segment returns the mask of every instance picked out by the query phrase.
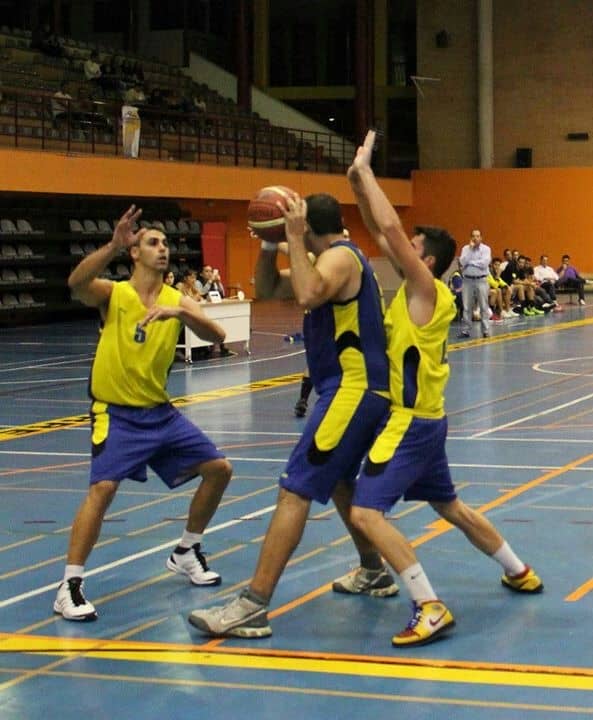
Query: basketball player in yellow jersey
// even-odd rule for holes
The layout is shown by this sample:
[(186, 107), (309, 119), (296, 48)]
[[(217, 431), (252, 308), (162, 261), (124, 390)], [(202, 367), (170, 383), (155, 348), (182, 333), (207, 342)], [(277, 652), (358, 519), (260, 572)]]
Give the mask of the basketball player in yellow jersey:
[[(99, 310), (102, 320), (102, 329), (90, 378), (92, 441), (91, 477), (89, 490), (78, 511), (72, 526), (65, 573), (54, 604), (54, 611), (68, 620), (85, 621), (97, 619), (96, 609), (82, 594), (84, 566), (99, 536), (105, 512), (111, 503), (122, 480), (146, 481), (147, 466), (151, 467), (171, 489), (201, 474), (202, 480), (190, 504), (188, 520), (183, 536), (166, 563), (169, 570), (187, 576), (194, 585), (219, 585), (221, 576), (209, 569), (200, 548), (203, 532), (215, 512), (231, 476), (231, 465), (209, 439), (171, 404), (165, 387), (181, 326), (185, 325), (206, 341), (222, 342), (225, 336), (224, 329), (204, 316), (198, 303), (162, 282), (170, 259), (166, 235), (157, 229), (132, 230), (142, 211), (131, 206), (116, 225), (111, 241), (82, 260), (70, 275), (69, 284), (74, 297)], [(127, 250), (134, 264), (130, 281), (114, 282), (98, 277), (122, 250)]]
[(470, 508), (457, 497), (450, 473), (445, 448), (447, 421), (444, 409), (444, 391), (449, 375), (446, 350), (450, 322), (455, 315), (454, 300), (449, 289), (439, 279), (455, 256), (455, 242), (446, 231), (435, 228), (418, 228), (410, 242), (393, 206), (378, 185), (370, 164), (376, 132), (370, 130), (347, 173), (365, 224), (378, 245), (404, 279), (386, 315), (387, 346), (390, 368), (391, 413), (380, 428), (358, 479), (352, 504), (351, 521), (374, 545), (401, 577), (413, 599), (413, 615), (407, 627), (391, 639), (396, 647), (428, 643), (455, 625), (451, 612), (437, 597), (409, 542), (383, 515), (401, 498), (427, 501), (445, 519), (462, 530), (473, 545), (498, 562), (504, 569), (502, 584), (519, 593), (538, 593), (544, 588), (540, 578), (518, 558), (490, 521)]

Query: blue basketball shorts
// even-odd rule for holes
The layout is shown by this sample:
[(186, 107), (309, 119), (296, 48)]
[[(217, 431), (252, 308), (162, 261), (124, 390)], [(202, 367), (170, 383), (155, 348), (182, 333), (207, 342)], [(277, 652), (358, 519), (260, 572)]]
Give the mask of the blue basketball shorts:
[(357, 481), (353, 501), (354, 505), (388, 512), (402, 495), (407, 500), (450, 502), (456, 498), (455, 488), (451, 478), (445, 447), (447, 432), (447, 418), (433, 419), (418, 418), (396, 409), (390, 413), (373, 444)]
[(184, 483), (196, 475), (195, 468), (201, 464), (224, 456), (208, 438), (205, 434), (169, 403), (150, 408), (137, 408), (112, 405), (95, 401), (91, 408), (92, 452), (90, 484), (104, 480), (120, 481), (127, 478), (141, 482), (147, 481), (147, 466), (154, 470), (168, 487), (173, 488)]
[(302, 435), (290, 456), (286, 467), (280, 478), (281, 487), (306, 498), (327, 504), (338, 482), (354, 482), (362, 461), (368, 450), (376, 433), (389, 411), (389, 399), (367, 390), (341, 387), (336, 390), (324, 391), (316, 402)]

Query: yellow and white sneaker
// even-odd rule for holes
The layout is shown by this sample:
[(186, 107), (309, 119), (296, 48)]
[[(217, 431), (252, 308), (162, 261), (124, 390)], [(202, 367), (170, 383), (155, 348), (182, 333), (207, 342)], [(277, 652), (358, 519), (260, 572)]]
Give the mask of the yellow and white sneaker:
[(406, 628), (392, 638), (392, 644), (397, 647), (427, 644), (437, 639), (455, 625), (455, 621), (450, 611), (440, 600), (432, 600), (421, 603), (413, 602), (413, 615)]
[(513, 576), (503, 575), (501, 579), (502, 584), (515, 592), (524, 593), (529, 593), (533, 594), (542, 592), (544, 588), (543, 582), (531, 567), (527, 565), (525, 570), (518, 575)]

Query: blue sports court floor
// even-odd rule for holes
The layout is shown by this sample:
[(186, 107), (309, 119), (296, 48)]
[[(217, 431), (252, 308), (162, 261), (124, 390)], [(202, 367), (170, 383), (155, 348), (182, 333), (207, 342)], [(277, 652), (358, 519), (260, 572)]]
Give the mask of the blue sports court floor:
[(299, 330), (299, 311), (290, 303), (254, 306), (252, 354), (173, 367), (169, 388), (185, 413), (207, 431), (233, 462), (236, 474), (203, 543), (212, 566), (224, 576), (218, 588), (197, 588), (165, 569), (165, 560), (179, 537), (194, 484), (170, 493), (153, 475), (145, 486), (126, 482), (110, 510), (102, 535), (87, 567), (86, 591), (101, 615), (96, 623), (71, 624), (51, 613), (56, 588), (62, 574), (70, 523), (87, 487), (89, 444), (86, 385), (96, 332), (96, 321), (0, 330), (0, 719), (11, 720), (102, 718), (182, 719), (279, 718), (410, 718), (492, 720), (593, 717), (593, 310), (567, 306), (564, 313), (494, 325), (492, 338), (458, 342), (452, 327), (450, 354), (452, 372), (447, 402), (450, 424), (448, 451), (459, 492), (468, 503), (488, 514), (521, 556), (543, 575), (545, 592), (531, 597), (513, 595), (500, 585), (500, 569), (420, 503), (397, 505), (392, 516), (414, 544), (435, 588), (456, 615), (457, 627), (446, 639), (424, 647), (395, 650), (389, 640), (409, 619), (408, 595), (387, 599), (332, 595), (330, 581), (356, 564), (356, 557), (332, 506), (315, 506), (303, 540), (279, 585), (272, 607), (273, 637), (257, 641), (205, 640), (185, 621), (192, 608), (221, 602), (248, 583), (275, 502), (277, 477), (303, 423), (292, 414), (304, 361), (302, 345), (283, 342), (284, 333)]

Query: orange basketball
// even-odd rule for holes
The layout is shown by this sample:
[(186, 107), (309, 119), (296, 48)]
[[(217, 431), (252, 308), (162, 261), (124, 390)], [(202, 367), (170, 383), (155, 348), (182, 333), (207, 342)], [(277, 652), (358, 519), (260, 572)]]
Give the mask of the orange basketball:
[(280, 202), (286, 209), (286, 199), (296, 194), (290, 188), (278, 185), (265, 187), (260, 190), (250, 202), (248, 209), (248, 226), (260, 239), (275, 243), (285, 240), (285, 219), (276, 203)]

